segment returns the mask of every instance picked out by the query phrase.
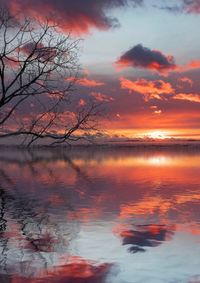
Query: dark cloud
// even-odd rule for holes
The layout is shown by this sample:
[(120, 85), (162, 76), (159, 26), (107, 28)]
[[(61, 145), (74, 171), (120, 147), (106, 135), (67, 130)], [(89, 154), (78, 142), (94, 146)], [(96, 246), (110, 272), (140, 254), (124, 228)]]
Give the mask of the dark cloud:
[(31, 42), (29, 43), (28, 43), (21, 48), (21, 51), (28, 55), (32, 53), (33, 53), (33, 56), (31, 57), (37, 57), (39, 59), (47, 61), (53, 61), (51, 60), (55, 59), (56, 53), (56, 49), (52, 47), (46, 47), (41, 43), (36, 45), (36, 43)]
[(21, 12), (25, 13), (30, 16), (38, 17), (41, 19), (48, 17), (51, 15), (54, 20), (62, 25), (63, 29), (72, 30), (72, 32), (79, 33), (87, 32), (93, 27), (104, 30), (115, 26), (119, 25), (118, 19), (114, 18), (107, 14), (112, 8), (119, 8), (127, 6), (129, 4), (134, 7), (142, 4), (144, 0), (83, 0), (77, 0), (73, 1), (69, 0), (56, 0), (58, 1), (52, 0), (18, 0), (14, 1), (10, 0), (0, 0), (0, 4), (6, 6), (12, 14), (16, 13)]
[(200, 0), (182, 0), (183, 2), (183, 6), (184, 10), (188, 13), (200, 13)]
[(161, 9), (166, 10), (170, 12), (173, 12), (178, 13), (176, 12), (183, 13), (192, 13), (199, 14), (200, 12), (200, 0), (178, 0), (176, 4), (173, 5), (173, 2), (172, 5), (156, 6), (157, 7)]
[(137, 67), (150, 69), (155, 70), (160, 72), (172, 70), (176, 68), (175, 61), (173, 56), (167, 56), (162, 53), (161, 52), (156, 50), (152, 50), (146, 47), (145, 47), (141, 44), (135, 46), (123, 54), (116, 63), (120, 67)]

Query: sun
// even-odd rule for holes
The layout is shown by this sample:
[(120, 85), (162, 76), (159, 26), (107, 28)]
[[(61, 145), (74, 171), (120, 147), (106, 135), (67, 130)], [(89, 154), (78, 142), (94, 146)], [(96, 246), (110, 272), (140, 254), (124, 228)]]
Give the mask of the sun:
[(153, 131), (147, 134), (148, 138), (162, 140), (170, 138), (170, 137), (166, 132), (160, 131)]

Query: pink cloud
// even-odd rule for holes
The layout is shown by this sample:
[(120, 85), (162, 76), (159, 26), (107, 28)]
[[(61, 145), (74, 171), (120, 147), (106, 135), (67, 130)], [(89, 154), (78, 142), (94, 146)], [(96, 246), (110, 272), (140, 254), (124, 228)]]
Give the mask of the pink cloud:
[(171, 84), (169, 83), (167, 83), (161, 80), (155, 81), (150, 81), (143, 79), (138, 80), (134, 81), (129, 80), (122, 77), (120, 79), (120, 84), (122, 89), (128, 89), (129, 91), (139, 93), (143, 95), (146, 102), (147, 101), (151, 99), (162, 99), (161, 95), (164, 94), (173, 94), (175, 91)]
[(110, 102), (114, 100), (113, 98), (99, 92), (92, 92), (89, 94), (97, 100), (97, 101), (104, 102)]

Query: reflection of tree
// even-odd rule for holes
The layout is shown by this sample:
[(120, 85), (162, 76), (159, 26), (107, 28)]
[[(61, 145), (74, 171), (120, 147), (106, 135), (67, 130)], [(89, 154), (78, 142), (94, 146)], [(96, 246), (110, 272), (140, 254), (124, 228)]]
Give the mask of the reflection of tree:
[(5, 205), (6, 201), (5, 198), (5, 194), (4, 190), (0, 189), (0, 203), (1, 201), (0, 208), (0, 243), (1, 254), (0, 261), (0, 266), (3, 267), (4, 271), (6, 271), (6, 267), (7, 253), (7, 247), (8, 239), (7, 239), (1, 236), (6, 229), (6, 225), (7, 221), (4, 217), (5, 213)]
[[(42, 203), (38, 199), (37, 193), (34, 198), (33, 195), (29, 193), (29, 187), (24, 195), (17, 186), (14, 178), (6, 165), (14, 164), (23, 171), (23, 167), (28, 165), (32, 178), (39, 178), (39, 176), (45, 172), (50, 172), (52, 180), (57, 180), (52, 169), (48, 167), (48, 162), (44, 163), (44, 172), (39, 171), (35, 165), (45, 160), (45, 158), (38, 158), (33, 154), (31, 154), (32, 160), (27, 161), (26, 159), (23, 160), (15, 158), (8, 160), (5, 159), (1, 164), (0, 177), (0, 244), (1, 254), (0, 258), (1, 266), (1, 272), (6, 273), (6, 266), (9, 265), (10, 259), (12, 252), (16, 254), (16, 264), (19, 264), (24, 261), (35, 261), (39, 266), (47, 267), (51, 262), (51, 254), (55, 253), (62, 253), (66, 252), (70, 241), (76, 236), (78, 227), (76, 220), (66, 223), (66, 219), (67, 213), (74, 209), (66, 203), (60, 208), (61, 213), (65, 215), (65, 219), (59, 219), (60, 215), (59, 210), (57, 215), (49, 209), (48, 199), (42, 198)], [(13, 223), (16, 223), (19, 231), (12, 230)], [(67, 158), (67, 164), (73, 167), (73, 163)], [(80, 174), (82, 173), (78, 168), (74, 167), (74, 169)], [(13, 233), (18, 233), (19, 235), (13, 235)], [(49, 197), (49, 192), (45, 195)], [(17, 266), (13, 268), (21, 268)]]
[[(41, 164), (46, 167), (44, 169), (48, 170), (49, 174), (50, 173), (52, 172), (50, 168), (51, 167), (48, 167), (49, 164), (58, 161), (62, 161), (67, 165), (71, 167), (77, 174), (80, 178), (87, 180), (88, 178), (86, 174), (81, 167), (76, 164), (73, 162), (73, 158), (71, 158), (71, 153), (73, 152), (66, 152), (69, 150), (65, 150), (53, 149), (51, 148), (50, 150), (46, 149), (40, 150), (36, 149), (22, 150), (17, 149), (17, 151), (12, 151), (10, 155), (8, 151), (3, 155), (1, 151), (0, 152), (1, 162), (3, 162), (6, 164), (15, 164), (18, 166), (24, 168), (22, 167), (28, 166), (33, 176), (37, 176), (37, 174), (41, 174), (41, 172), (37, 172), (36, 165)], [(4, 179), (5, 178), (9, 177), (6, 175), (4, 175)], [(0, 173), (2, 176), (3, 171)]]
[[(12, 221), (17, 222), (20, 227), (20, 233), (24, 242), (21, 251), (21, 258), (17, 261), (36, 259), (41, 266), (46, 266), (50, 263), (46, 256), (53, 253), (66, 250), (68, 242), (76, 236), (77, 230), (76, 210), (71, 199), (73, 196), (78, 203), (81, 197), (78, 191), (80, 187), (86, 194), (90, 192), (93, 194), (98, 193), (93, 190), (93, 182), (87, 174), (85, 169), (72, 159), (67, 151), (54, 149), (56, 150), (33, 150), (19, 151), (3, 154), (1, 151), (1, 162), (0, 183), (2, 188), (4, 188), (4, 201), (7, 205), (3, 209), (9, 224)], [(56, 190), (56, 194), (61, 196), (65, 203), (60, 204), (53, 213), (47, 199), (50, 197), (55, 186), (58, 186), (58, 177), (52, 165), (58, 161), (62, 163), (62, 170), (67, 173), (63, 176), (67, 181), (67, 176), (71, 171), (75, 172), (77, 185), (73, 190)], [(41, 180), (41, 175), (49, 175), (50, 179), (48, 184), (48, 188), (47, 192), (41, 191), (37, 188), (34, 194), (29, 194), (29, 188), (22, 189), (18, 186), (25, 182), (22, 176), (18, 185), (16, 182), (16, 177), (12, 170), (13, 165), (18, 171), (30, 173), (30, 179)], [(59, 222), (60, 213), (67, 216), (68, 212), (73, 214), (73, 222), (64, 223), (68, 231), (64, 231), (62, 226)], [(9, 236), (6, 232), (4, 236), (8, 241), (6, 244), (8, 249), (11, 250), (10, 240)], [(38, 193), (42, 203), (37, 201)]]
[[(6, 267), (10, 259), (8, 259), (9, 255), (8, 254), (13, 251), (15, 252), (16, 248), (10, 240), (17, 242), (17, 235), (11, 236), (10, 238), (10, 232), (9, 225), (15, 220), (19, 224), (21, 232), (21, 240), (24, 240), (32, 245), (33, 245), (33, 238), (36, 231), (33, 231), (33, 227), (37, 227), (37, 233), (41, 238), (43, 237), (40, 226), (40, 222), (38, 221), (36, 212), (31, 201), (23, 200), (18, 200), (17, 196), (11, 195), (5, 190), (1, 189), (0, 198), (1, 204), (0, 211), (1, 211), (0, 215), (1, 227), (0, 243), (1, 249), (1, 272), (3, 271), (5, 272), (7, 268)], [(37, 254), (34, 254), (42, 259), (46, 265), (46, 260), (42, 256), (38, 247), (35, 244), (34, 246), (36, 249)], [(19, 249), (17, 252), (17, 257), (23, 259), (24, 253), (28, 251)], [(41, 220), (45, 215), (40, 215)], [(14, 233), (17, 231), (11, 231)]]
[(1, 203), (0, 208), (0, 232), (2, 232), (6, 230), (6, 222), (7, 222), (5, 218), (4, 220), (5, 208), (5, 191), (1, 189), (0, 190), (0, 199)]
[[(81, 184), (83, 190), (89, 190), (92, 192), (93, 184), (86, 172), (71, 158), (70, 154), (62, 151), (52, 150), (47, 151), (30, 150), (22, 151), (18, 155), (14, 153), (2, 155), (0, 163), (0, 222), (2, 226), (0, 237), (1, 265), (0, 272), (0, 278), (8, 283), (12, 278), (13, 274), (20, 274), (23, 278), (19, 277), (19, 282), (28, 283), (36, 283), (38, 279), (30, 278), (39, 271), (44, 281), (38, 281), (40, 282), (101, 283), (105, 282), (107, 276), (111, 268), (111, 264), (101, 264), (101, 265), (81, 259), (76, 259), (71, 262), (68, 248), (69, 244), (76, 236), (79, 228), (74, 205), (70, 198), (71, 194), (75, 194), (75, 199), (80, 200), (78, 190), (74, 189), (68, 192), (67, 188), (56, 190), (56, 195), (61, 195), (63, 202), (50, 204), (49, 199), (54, 200), (51, 196), (55, 191), (55, 187), (58, 183), (57, 175), (52, 164), (61, 161), (65, 179), (67, 179), (67, 173), (72, 171), (76, 176), (77, 187)], [(17, 182), (16, 173), (11, 170), (15, 170), (28, 173), (30, 179), (35, 180), (34, 187), (35, 191), (31, 193), (31, 188), (22, 188), (26, 183), (21, 176)], [(43, 188), (35, 188), (42, 178), (41, 175), (50, 175), (50, 180), (47, 190)], [(65, 261), (58, 265), (59, 261), (64, 255)], [(17, 232), (15, 226), (11, 232), (13, 223), (17, 224)], [(10, 259), (14, 254), (16, 259)]]

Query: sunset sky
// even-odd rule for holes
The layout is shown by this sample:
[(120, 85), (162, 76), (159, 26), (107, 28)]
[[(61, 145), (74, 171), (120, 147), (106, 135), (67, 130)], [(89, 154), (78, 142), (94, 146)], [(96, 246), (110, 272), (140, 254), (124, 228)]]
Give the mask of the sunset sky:
[(200, 0), (77, 0), (73, 1), (69, 0), (1, 0), (0, 3), (6, 5), (10, 12), (24, 11), (28, 15), (37, 17), (41, 20), (50, 15), (61, 25), (63, 34), (71, 31), (73, 36), (82, 38), (80, 45), (80, 61), (82, 68), (81, 78), (78, 82), (77, 91), (81, 96), (80, 103), (84, 103), (89, 95), (98, 101), (104, 101), (109, 119), (104, 122), (104, 127), (111, 136), (120, 137), (163, 137), (200, 138), (200, 41), (199, 36), (200, 10)]

